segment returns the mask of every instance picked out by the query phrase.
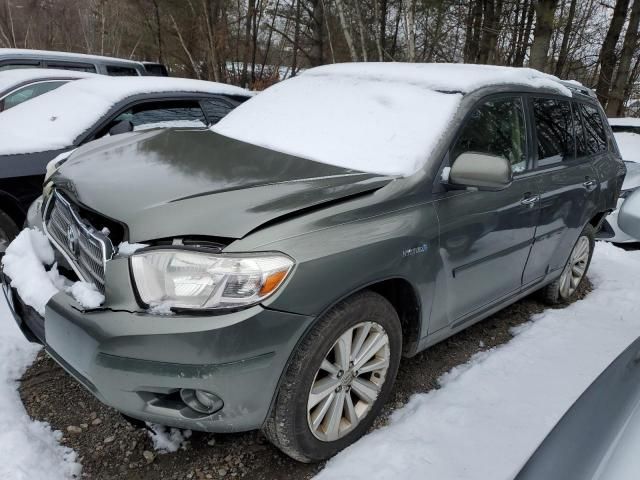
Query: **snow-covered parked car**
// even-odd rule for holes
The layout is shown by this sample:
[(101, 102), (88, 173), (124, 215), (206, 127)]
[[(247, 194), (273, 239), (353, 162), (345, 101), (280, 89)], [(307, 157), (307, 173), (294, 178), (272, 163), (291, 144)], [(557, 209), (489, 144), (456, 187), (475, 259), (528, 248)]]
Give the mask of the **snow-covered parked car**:
[(89, 73), (50, 69), (18, 69), (0, 71), (0, 113), (57, 88), (71, 81), (79, 79), (92, 77), (96, 75)]
[[(618, 200), (616, 209), (609, 217), (608, 215), (598, 239), (618, 243), (633, 243), (640, 242), (640, 237), (636, 237), (621, 229), (618, 220), (618, 216), (620, 209), (630, 195), (640, 189), (640, 119), (636, 118), (610, 118), (609, 122), (621, 155), (627, 166), (627, 175), (623, 185), (621, 194)], [(640, 210), (637, 215), (640, 217)]]
[(17, 234), (25, 218), (28, 206), (42, 193), (43, 181), (48, 164), (54, 159), (64, 160), (64, 154), (91, 141), (109, 135), (154, 128), (174, 127), (205, 128), (216, 123), (228, 113), (251, 96), (250, 92), (234, 86), (198, 80), (152, 77), (117, 77), (96, 76), (66, 84), (55, 90), (0, 114), (0, 252), (4, 251), (5, 244)]
[(609, 123), (616, 139), (622, 158), (627, 161), (631, 161), (640, 163), (640, 118), (609, 118)]
[[(334, 65), (312, 69), (272, 87), (235, 110), (209, 131), (159, 130), (99, 141), (76, 150), (51, 178), (42, 206), (43, 230), (25, 229), (10, 245), (3, 260), (4, 290), (26, 337), (46, 344), (46, 351), (99, 399), (134, 419), (171, 426), (215, 432), (234, 432), (262, 428), (270, 440), (292, 458), (305, 462), (325, 460), (367, 432), (391, 394), (401, 355), (411, 356), (537, 290), (550, 304), (574, 300), (590, 265), (596, 231), (616, 203), (626, 170), (593, 91), (529, 69), (468, 65), (379, 63)], [(577, 128), (583, 119), (590, 129)]]

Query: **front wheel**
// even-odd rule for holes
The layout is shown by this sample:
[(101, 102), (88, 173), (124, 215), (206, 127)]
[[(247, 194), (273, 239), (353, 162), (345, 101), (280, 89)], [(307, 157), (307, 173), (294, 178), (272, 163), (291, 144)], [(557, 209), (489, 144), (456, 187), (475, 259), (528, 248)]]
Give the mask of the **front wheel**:
[(341, 302), (318, 321), (298, 347), (287, 370), (269, 419), (265, 422), (264, 431), (271, 442), (292, 458), (305, 462), (320, 461), (329, 458), (355, 441), (369, 429), (391, 393), (401, 357), (402, 337), (400, 322), (393, 306), (383, 297), (377, 293), (366, 291)]
[(575, 299), (577, 292), (585, 277), (591, 262), (595, 244), (595, 230), (592, 225), (588, 224), (583, 230), (570, 253), (569, 257), (560, 277), (542, 290), (543, 299), (548, 303), (552, 305), (570, 302)]

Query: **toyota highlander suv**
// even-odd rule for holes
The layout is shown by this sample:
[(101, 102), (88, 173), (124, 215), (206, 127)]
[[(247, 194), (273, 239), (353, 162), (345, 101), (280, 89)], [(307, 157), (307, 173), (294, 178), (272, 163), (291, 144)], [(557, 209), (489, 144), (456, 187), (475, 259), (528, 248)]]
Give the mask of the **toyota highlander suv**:
[(52, 245), (56, 255), (38, 254), (46, 277), (93, 285), (99, 301), (88, 301), (69, 287), (54, 290), (39, 314), (29, 304), (30, 293), (18, 260), (27, 242), (8, 248), (4, 261), (5, 291), (21, 329), (102, 402), (137, 420), (210, 432), (237, 432), (261, 428), (272, 442), (291, 457), (306, 462), (325, 460), (367, 432), (390, 394), (402, 356), (412, 356), (535, 291), (550, 303), (571, 302), (585, 277), (594, 248), (594, 236), (616, 203), (626, 171), (601, 107), (590, 90), (528, 69), (444, 64), (338, 64), (317, 68), (274, 86), (245, 103), (209, 130), (162, 130), (133, 133), (81, 147), (53, 175), (42, 206), (42, 243)]

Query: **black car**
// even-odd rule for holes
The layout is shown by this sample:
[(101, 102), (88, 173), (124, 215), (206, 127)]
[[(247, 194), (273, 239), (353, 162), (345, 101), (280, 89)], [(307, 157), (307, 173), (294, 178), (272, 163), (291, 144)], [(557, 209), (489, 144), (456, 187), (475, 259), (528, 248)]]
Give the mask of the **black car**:
[(216, 123), (228, 113), (251, 96), (246, 90), (222, 84), (188, 79), (136, 77), (110, 78), (101, 76), (69, 83), (54, 91), (0, 114), (0, 254), (7, 244), (17, 233), (25, 218), (28, 207), (41, 193), (46, 169), (50, 161), (84, 144), (101, 137), (136, 130), (165, 127), (205, 128)]

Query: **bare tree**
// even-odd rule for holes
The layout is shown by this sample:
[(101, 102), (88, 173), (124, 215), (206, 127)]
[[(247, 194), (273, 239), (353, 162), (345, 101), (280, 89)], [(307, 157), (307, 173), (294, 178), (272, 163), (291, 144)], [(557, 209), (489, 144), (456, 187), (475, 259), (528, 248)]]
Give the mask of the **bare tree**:
[(548, 55), (553, 29), (553, 25), (554, 17), (558, 2), (558, 0), (539, 0), (535, 3), (536, 19), (533, 42), (531, 46), (530, 61), (530, 67), (544, 71), (549, 70)]

